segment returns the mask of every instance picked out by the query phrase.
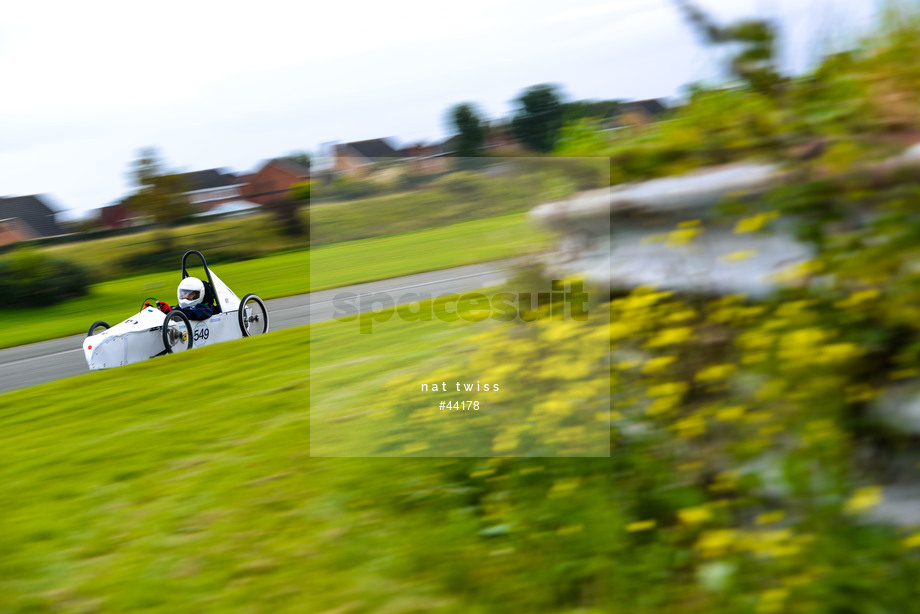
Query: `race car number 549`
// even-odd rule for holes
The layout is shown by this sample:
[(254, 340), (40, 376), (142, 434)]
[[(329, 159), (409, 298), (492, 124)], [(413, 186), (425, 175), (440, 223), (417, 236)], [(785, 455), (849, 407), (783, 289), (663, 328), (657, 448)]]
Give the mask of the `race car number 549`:
[(205, 345), (209, 336), (209, 329), (206, 321), (200, 321), (196, 326), (193, 333), (194, 345), (199, 346)]

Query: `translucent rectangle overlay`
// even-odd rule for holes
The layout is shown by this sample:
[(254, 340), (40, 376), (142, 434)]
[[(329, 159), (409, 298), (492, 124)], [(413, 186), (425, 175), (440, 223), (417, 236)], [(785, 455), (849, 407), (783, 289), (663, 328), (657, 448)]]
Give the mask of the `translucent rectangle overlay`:
[(337, 158), (318, 161), (311, 188), (311, 250), (310, 407), (311, 456), (352, 457), (394, 456), (450, 457), (565, 457), (610, 456), (610, 255), (609, 158), (460, 158), (379, 160)]

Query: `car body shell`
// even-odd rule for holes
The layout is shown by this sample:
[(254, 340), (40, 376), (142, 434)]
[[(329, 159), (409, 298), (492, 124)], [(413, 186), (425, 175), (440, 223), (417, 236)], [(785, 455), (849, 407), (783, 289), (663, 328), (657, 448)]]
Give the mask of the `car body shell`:
[[(195, 348), (245, 337), (239, 310), (243, 301), (208, 267), (201, 256), (219, 311), (206, 320), (190, 320), (190, 329), (186, 330), (184, 321), (171, 321), (158, 309), (146, 306), (125, 320), (111, 327), (86, 337), (82, 346), (88, 366), (91, 370), (110, 368), (142, 361), (170, 352), (164, 341), (163, 326), (167, 323), (176, 329), (173, 335), (179, 335), (183, 345), (182, 349), (186, 348), (187, 334), (192, 337), (191, 347)], [(187, 276), (185, 269), (185, 258), (191, 253), (201, 255), (197, 252), (189, 252), (183, 259), (183, 275)], [(244, 310), (244, 316), (250, 316), (250, 310), (247, 306)], [(268, 326), (267, 315), (265, 311), (265, 332)]]

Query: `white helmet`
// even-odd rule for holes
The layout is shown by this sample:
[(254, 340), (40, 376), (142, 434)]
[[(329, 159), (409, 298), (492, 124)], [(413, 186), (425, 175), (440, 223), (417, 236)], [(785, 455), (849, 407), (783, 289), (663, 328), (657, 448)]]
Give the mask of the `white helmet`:
[(204, 297), (204, 285), (202, 281), (195, 277), (186, 277), (180, 283), (177, 290), (177, 295), (179, 306), (183, 308), (192, 307), (201, 303)]

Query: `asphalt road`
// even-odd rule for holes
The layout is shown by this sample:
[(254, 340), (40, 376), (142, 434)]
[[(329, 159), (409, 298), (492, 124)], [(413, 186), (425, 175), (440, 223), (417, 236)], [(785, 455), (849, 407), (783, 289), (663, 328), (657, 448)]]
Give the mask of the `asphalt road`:
[[(332, 319), (335, 313), (334, 296), (351, 292), (352, 305), (379, 309), (382, 304), (391, 300), (396, 304), (431, 297), (464, 292), (501, 283), (507, 278), (508, 265), (492, 262), (406, 276), (267, 301), (270, 319), (270, 334), (286, 328)], [(0, 393), (81, 374), (88, 371), (82, 350), (84, 334), (0, 350)]]

